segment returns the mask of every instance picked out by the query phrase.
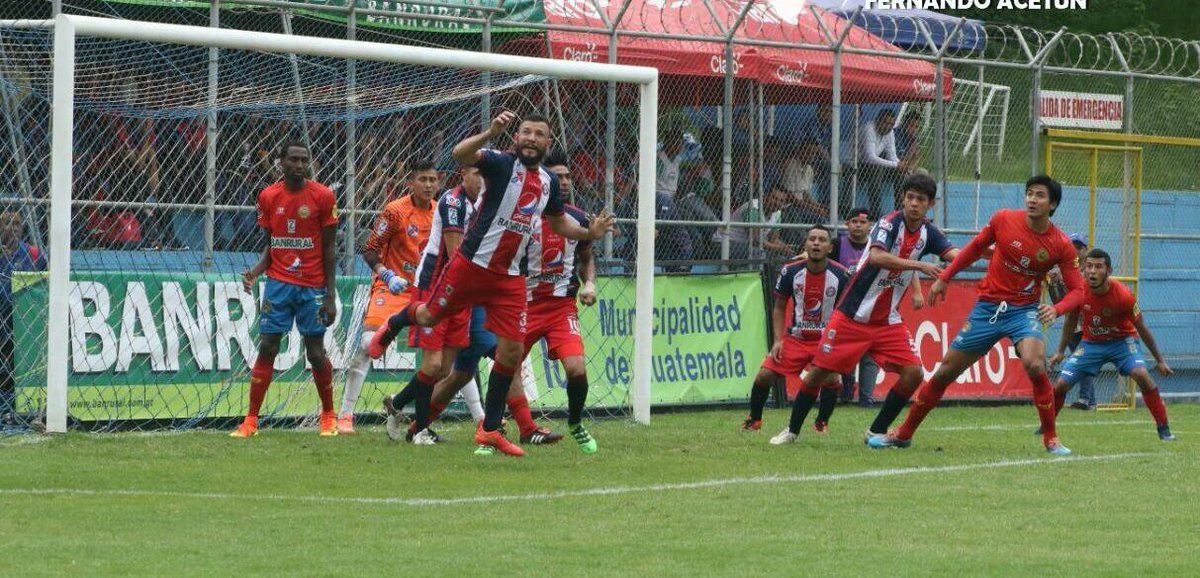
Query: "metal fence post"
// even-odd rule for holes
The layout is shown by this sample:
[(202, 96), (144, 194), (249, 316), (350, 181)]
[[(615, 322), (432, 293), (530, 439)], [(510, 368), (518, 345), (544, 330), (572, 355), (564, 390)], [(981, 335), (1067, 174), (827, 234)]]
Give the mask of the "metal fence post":
[[(358, 214), (356, 170), (357, 145), (356, 60), (348, 59), (346, 63), (346, 114), (345, 133), (346, 139), (344, 189), (344, 198), (346, 213), (349, 217), (346, 230), (346, 239), (342, 267), (344, 276), (353, 274), (355, 256), (357, 252), (357, 222)], [(348, 0), (350, 10), (347, 17), (347, 40), (356, 40), (357, 0)]]
[[(213, 255), (215, 248), (215, 213), (217, 178), (217, 141), (219, 137), (218, 126), (217, 103), (219, 83), (219, 49), (211, 46), (208, 50), (208, 81), (206, 131), (205, 192), (204, 245), (203, 253), (202, 270), (205, 274), (213, 271)], [(215, 29), (220, 29), (220, 0), (214, 0), (210, 5), (209, 26)]]

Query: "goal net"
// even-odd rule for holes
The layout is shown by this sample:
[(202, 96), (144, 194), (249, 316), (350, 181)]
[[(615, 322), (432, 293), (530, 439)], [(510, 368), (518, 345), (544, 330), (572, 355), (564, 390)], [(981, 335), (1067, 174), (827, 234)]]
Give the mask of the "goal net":
[[(227, 426), (246, 411), (249, 369), (256, 356), (262, 284), (246, 293), (239, 274), (256, 262), (266, 241), (254, 214), (258, 191), (280, 178), (274, 152), (287, 139), (310, 144), (313, 178), (333, 188), (338, 200), (338, 317), (323, 340), (335, 370), (335, 405), (339, 405), (347, 365), (358, 344), (371, 278), (358, 252), (384, 203), (405, 194), (406, 165), (421, 158), (436, 163), (444, 190), (457, 184), (458, 170), (449, 153), (455, 143), (480, 129), (490, 111), (541, 112), (558, 122), (557, 142), (603, 142), (603, 138), (567, 139), (561, 126), (593, 126), (566, 117), (589, 106), (560, 107), (555, 103), (594, 101), (603, 109), (609, 83), (617, 83), (635, 122), (617, 136), (622, 162), (645, 173), (654, 171), (657, 74), (649, 69), (114, 20), (63, 15), (50, 22), (0, 22), (0, 166), (6, 251), (14, 263), (3, 315), (4, 410), (9, 427), (43, 422), (52, 432), (74, 427), (97, 430)], [(648, 419), (649, 384), (634, 347), (649, 347), (649, 323), (636, 336), (599, 336), (594, 312), (580, 311), (587, 346), (628, 349), (633, 380), (603, 381), (603, 367), (593, 368), (589, 403), (594, 415), (628, 415)], [(296, 425), (315, 415), (320, 406), (296, 329), (284, 337), (262, 415), (265, 424)], [(355, 411), (378, 415), (381, 397), (404, 386), (417, 366), (419, 354), (401, 343), (373, 365)], [(599, 291), (652, 292), (653, 179), (644, 179), (633, 194), (649, 204), (638, 250), (638, 279), (601, 279)], [(530, 404), (547, 412), (565, 408), (565, 383), (536, 346), (531, 356)], [(569, 156), (603, 155), (601, 151), (566, 150)]]

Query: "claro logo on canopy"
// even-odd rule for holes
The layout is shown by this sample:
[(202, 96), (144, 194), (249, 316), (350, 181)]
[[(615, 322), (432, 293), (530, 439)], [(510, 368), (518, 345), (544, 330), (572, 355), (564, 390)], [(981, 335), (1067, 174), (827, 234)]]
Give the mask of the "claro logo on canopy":
[(919, 97), (932, 97), (936, 92), (937, 85), (931, 82), (927, 82), (918, 78), (914, 78), (912, 82), (915, 95)]
[(785, 83), (792, 84), (802, 84), (806, 75), (807, 63), (801, 61), (796, 68), (786, 65), (781, 65), (776, 68), (775, 75), (778, 79)]

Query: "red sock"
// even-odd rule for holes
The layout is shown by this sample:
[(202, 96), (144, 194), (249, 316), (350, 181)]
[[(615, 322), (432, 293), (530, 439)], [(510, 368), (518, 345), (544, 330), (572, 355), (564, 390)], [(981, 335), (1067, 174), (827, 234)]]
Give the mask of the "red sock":
[[(446, 408), (447, 406), (444, 404), (439, 403), (435, 401), (430, 401), (430, 410), (428, 422), (430, 424), (437, 420)], [(409, 433), (416, 435), (417, 421), (412, 421), (408, 429)]]
[(1033, 386), (1033, 395), (1036, 409), (1040, 420), (1044, 445), (1057, 438), (1055, 422), (1056, 414), (1055, 406), (1056, 402), (1054, 389), (1045, 373), (1041, 373), (1031, 379)]
[(273, 368), (274, 358), (265, 358), (261, 354), (256, 360), (251, 373), (249, 408), (246, 416), (257, 418), (266, 394), (270, 386), (273, 375)]
[(313, 365), (312, 372), (320, 398), (323, 413), (333, 412), (334, 408), (333, 401), (332, 370), (332, 366), (330, 362), (326, 361), (325, 365)]
[(1168, 424), (1167, 411), (1157, 388), (1142, 391), (1143, 400), (1158, 426), (1164, 426)]
[(949, 385), (938, 385), (931, 380), (918, 390), (905, 420), (896, 431), (896, 437), (903, 440), (911, 439), (927, 415), (937, 406)]
[(1056, 417), (1060, 413), (1065, 404), (1066, 392), (1061, 392), (1055, 391), (1054, 398), (1054, 408)]
[(534, 421), (525, 395), (508, 397), (507, 404), (511, 413), (518, 424), (519, 429), (522, 436), (530, 435), (539, 428)]

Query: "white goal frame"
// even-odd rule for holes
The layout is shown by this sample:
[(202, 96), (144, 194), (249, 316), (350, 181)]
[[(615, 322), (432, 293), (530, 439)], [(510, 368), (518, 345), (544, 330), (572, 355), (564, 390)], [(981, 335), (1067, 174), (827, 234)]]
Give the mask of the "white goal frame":
[(68, 309), (71, 238), (75, 44), (80, 36), (315, 56), (546, 76), (561, 79), (637, 83), (639, 90), (638, 212), (636, 269), (634, 359), (630, 398), (635, 421), (648, 424), (650, 419), (653, 279), (655, 192), (658, 110), (658, 72), (655, 68), (548, 59), (312, 37), (121, 20), (62, 14), (49, 21), (4, 21), (0, 25), (53, 29), (52, 109), (49, 250), (49, 284), (46, 421), (47, 432), (62, 433), (67, 429), (69, 358), (69, 325)]

